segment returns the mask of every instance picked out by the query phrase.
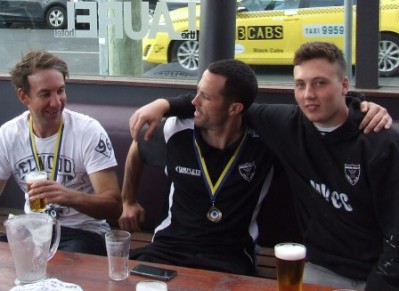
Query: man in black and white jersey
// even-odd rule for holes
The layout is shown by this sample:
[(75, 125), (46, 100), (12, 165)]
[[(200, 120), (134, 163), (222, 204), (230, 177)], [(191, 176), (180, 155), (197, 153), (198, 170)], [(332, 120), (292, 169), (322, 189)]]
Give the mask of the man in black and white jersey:
[(194, 118), (180, 119), (173, 117), (166, 119), (158, 129), (155, 138), (147, 142), (140, 138), (132, 143), (126, 162), (122, 194), (123, 212), (119, 222), (122, 229), (133, 231), (137, 229), (138, 218), (143, 215), (143, 210), (136, 200), (137, 179), (143, 163), (166, 165), (166, 172), (171, 182), (169, 197), (168, 215), (156, 228), (152, 243), (131, 253), (131, 259), (193, 267), (249, 275), (255, 273), (255, 243), (258, 236), (257, 214), (271, 182), (272, 174), (272, 155), (264, 146), (257, 133), (248, 126), (242, 115), (252, 103), (257, 95), (258, 89), (256, 77), (251, 68), (243, 62), (235, 60), (222, 60), (211, 64), (202, 76), (193, 103), (197, 109)]

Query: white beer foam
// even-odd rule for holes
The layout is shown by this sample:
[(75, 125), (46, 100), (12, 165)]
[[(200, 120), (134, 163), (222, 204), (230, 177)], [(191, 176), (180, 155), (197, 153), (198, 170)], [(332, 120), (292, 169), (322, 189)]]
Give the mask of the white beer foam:
[(31, 172), (26, 175), (25, 182), (28, 183), (34, 183), (36, 181), (43, 180), (47, 180), (47, 173), (43, 171), (39, 171), (41, 172)]
[(279, 244), (281, 245), (276, 245), (274, 249), (275, 253), (275, 256), (280, 259), (293, 261), (294, 260), (298, 260), (302, 259), (306, 257), (306, 249), (303, 245), (295, 244)]

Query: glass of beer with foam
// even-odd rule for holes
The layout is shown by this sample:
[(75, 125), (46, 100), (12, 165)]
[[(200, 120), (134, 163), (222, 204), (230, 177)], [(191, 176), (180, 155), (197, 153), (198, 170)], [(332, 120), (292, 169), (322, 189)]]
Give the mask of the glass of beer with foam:
[(296, 243), (288, 243), (275, 244), (274, 250), (276, 259), (277, 273), (277, 278), (279, 287), (279, 291), (302, 291), (303, 276), (306, 254), (306, 249), (304, 245)]
[[(28, 193), (31, 189), (32, 184), (38, 181), (47, 180), (47, 173), (44, 171), (35, 171), (27, 174), (25, 178), (25, 181), (27, 185)], [(30, 201), (30, 207), (33, 212), (42, 212), (45, 210), (46, 206), (44, 199), (37, 199), (33, 201)]]

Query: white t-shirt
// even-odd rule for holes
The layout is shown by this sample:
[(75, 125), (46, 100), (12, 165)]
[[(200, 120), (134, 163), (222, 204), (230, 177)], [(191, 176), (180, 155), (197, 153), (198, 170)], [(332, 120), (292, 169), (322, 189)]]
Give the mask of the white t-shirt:
[[(59, 158), (57, 182), (68, 188), (88, 193), (95, 193), (88, 175), (117, 165), (110, 139), (104, 129), (99, 122), (88, 116), (65, 109), (63, 110), (64, 127)], [(12, 174), (24, 193), (26, 201), (24, 209), (26, 213), (30, 212), (29, 203), (25, 181), (26, 174), (37, 169), (32, 149), (30, 145), (29, 128), (29, 110), (19, 116), (7, 122), (0, 127), (0, 180), (8, 180)], [(110, 228), (105, 220), (98, 220), (69, 207), (61, 207), (62, 211), (60, 219), (60, 225), (90, 231), (103, 235)], [(54, 156), (54, 146), (58, 134), (45, 138), (35, 137), (36, 147), (44, 166), (44, 170), (50, 175), (52, 168)]]

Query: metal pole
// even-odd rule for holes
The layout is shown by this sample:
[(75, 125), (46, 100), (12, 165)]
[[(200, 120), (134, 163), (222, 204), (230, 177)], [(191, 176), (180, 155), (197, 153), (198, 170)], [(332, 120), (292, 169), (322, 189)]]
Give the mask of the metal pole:
[(200, 46), (199, 51), (199, 60), (198, 77), (201, 78), (202, 74), (210, 63), (222, 59), (233, 59), (235, 51), (235, 40), (236, 20), (237, 0), (202, 0), (201, 3), (200, 28), (199, 39)]
[(352, 26), (353, 20), (353, 7), (352, 0), (345, 0), (344, 3), (344, 20), (345, 18), (344, 25), (344, 54), (346, 59), (347, 67), (347, 75), (349, 79), (350, 81), (353, 77), (352, 72), (352, 32), (353, 24)]
[(380, 1), (357, 0), (356, 38), (356, 65), (355, 84), (356, 88), (371, 89), (376, 89), (379, 87), (378, 83), (379, 71), (378, 73), (379, 40), (380, 36), (379, 29), (380, 7)]

